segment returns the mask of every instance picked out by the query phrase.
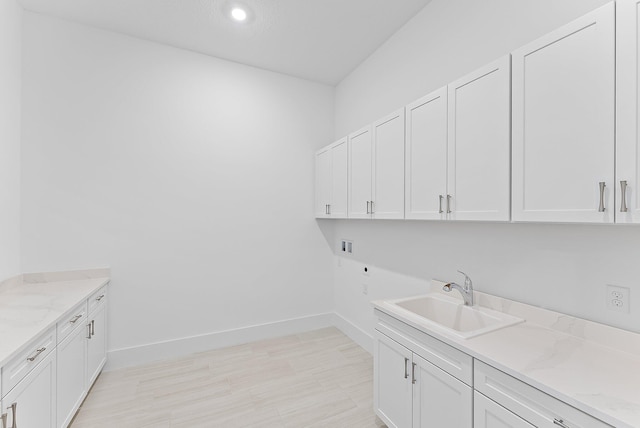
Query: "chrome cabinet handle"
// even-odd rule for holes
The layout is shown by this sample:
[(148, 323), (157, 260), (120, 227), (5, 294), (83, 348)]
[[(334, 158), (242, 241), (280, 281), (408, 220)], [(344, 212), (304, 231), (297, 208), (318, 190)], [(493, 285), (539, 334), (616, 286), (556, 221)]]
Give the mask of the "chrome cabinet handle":
[(372, 201), (370, 202), (371, 206), (371, 210), (370, 214), (374, 214), (375, 213), (374, 210), (374, 201)]
[(15, 402), (11, 405), (12, 417), (12, 427), (10, 428), (17, 428), (17, 424), (16, 420), (17, 414), (17, 402)]
[(627, 182), (626, 180), (622, 181), (621, 179), (620, 183), (621, 187), (621, 205), (620, 212), (628, 212), (627, 204), (626, 203), (626, 198)]
[(27, 359), (29, 362), (33, 362), (40, 354), (46, 350), (46, 347), (42, 347), (42, 348), (37, 349), (35, 354), (32, 356), (27, 358)]
[(447, 194), (446, 196), (447, 202), (447, 208), (446, 212), (448, 213), (452, 213), (450, 204), (451, 202), (451, 195)]
[(331, 206), (329, 203), (327, 206), (327, 214), (330, 215), (331, 215)]
[(370, 214), (370, 201), (367, 201), (367, 214)]
[(416, 363), (412, 363), (412, 384), (415, 384), (416, 382), (415, 373), (415, 369), (417, 364)]
[(88, 325), (87, 323), (88, 332), (87, 339), (91, 339), (92, 338), (91, 329), (91, 323), (89, 323)]
[(554, 424), (559, 426), (563, 428), (571, 428), (567, 425), (566, 425), (562, 419), (554, 418)]
[(444, 198), (443, 195), (439, 195), (439, 213), (441, 214), (443, 213), (442, 204)]
[(96, 320), (92, 320), (90, 326), (91, 324), (91, 336), (94, 336), (95, 334), (94, 325), (94, 321)]
[(74, 319), (73, 317), (69, 322), (73, 324), (75, 324), (81, 317), (82, 319), (82, 315), (80, 314), (75, 316), (74, 315)]
[(598, 211), (601, 212), (605, 212), (604, 197), (605, 190), (606, 184), (605, 182), (599, 182), (600, 198), (600, 202)]
[(409, 376), (408, 369), (408, 365), (409, 359), (405, 357), (404, 360), (404, 367), (405, 371), (404, 373), (404, 377), (406, 380)]
[(95, 300), (99, 302), (100, 301), (106, 296), (103, 294), (97, 297), (96, 298)]

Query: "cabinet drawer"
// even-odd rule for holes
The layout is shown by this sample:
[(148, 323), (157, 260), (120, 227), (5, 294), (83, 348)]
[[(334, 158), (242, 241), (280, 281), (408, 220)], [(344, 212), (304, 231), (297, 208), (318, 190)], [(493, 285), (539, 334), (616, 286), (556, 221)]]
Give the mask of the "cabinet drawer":
[(432, 364), (470, 386), (473, 385), (473, 361), (472, 357), (457, 349), (380, 311), (376, 310), (377, 323), (375, 328), (379, 331), (412, 351)]
[(57, 342), (58, 344), (64, 340), (74, 329), (76, 327), (83, 324), (87, 318), (87, 305), (85, 300), (82, 303), (78, 305), (66, 316), (60, 320), (57, 324)]
[(52, 327), (45, 333), (29, 344), (26, 348), (6, 364), (2, 369), (2, 393), (6, 395), (22, 379), (46, 357), (56, 347), (56, 328)]
[(558, 426), (559, 422), (570, 428), (611, 428), (611, 426), (519, 380), (480, 361), (474, 360), (474, 385), (475, 389), (504, 407), (536, 426)]
[(100, 289), (88, 298), (88, 313), (91, 314), (95, 309), (106, 301), (108, 289), (107, 291), (107, 284)]

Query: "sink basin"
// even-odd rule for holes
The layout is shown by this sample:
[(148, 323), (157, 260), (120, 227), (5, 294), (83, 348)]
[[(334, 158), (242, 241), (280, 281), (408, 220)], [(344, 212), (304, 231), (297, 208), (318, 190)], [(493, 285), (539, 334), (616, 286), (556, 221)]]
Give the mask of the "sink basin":
[(524, 320), (504, 313), (477, 306), (472, 307), (466, 306), (459, 300), (435, 294), (393, 301), (392, 304), (411, 314), (412, 319), (458, 337), (467, 339), (495, 330), (523, 322)]

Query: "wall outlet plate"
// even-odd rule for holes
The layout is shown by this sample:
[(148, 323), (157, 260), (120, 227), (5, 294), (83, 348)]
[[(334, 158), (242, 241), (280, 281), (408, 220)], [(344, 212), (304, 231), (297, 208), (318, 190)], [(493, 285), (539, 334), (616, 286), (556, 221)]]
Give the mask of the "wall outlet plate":
[(626, 313), (630, 313), (630, 290), (628, 287), (624, 287), (613, 285), (606, 284), (606, 305), (609, 310), (619, 312)]

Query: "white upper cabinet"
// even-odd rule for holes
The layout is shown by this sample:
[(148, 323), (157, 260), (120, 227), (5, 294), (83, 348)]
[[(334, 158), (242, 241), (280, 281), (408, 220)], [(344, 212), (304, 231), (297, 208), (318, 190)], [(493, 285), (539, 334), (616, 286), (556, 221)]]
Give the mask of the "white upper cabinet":
[(589, 222), (609, 223), (614, 221), (614, 168), (615, 136), (614, 132), (615, 94), (615, 27), (614, 4), (610, 3), (513, 52), (513, 175), (513, 221)]
[(404, 185), (405, 175), (404, 171), (405, 157), (405, 113), (403, 108), (384, 118), (374, 123), (372, 127), (373, 136), (372, 189), (372, 197), (370, 207), (370, 212), (373, 218), (380, 219), (404, 219)]
[(331, 146), (332, 178), (331, 183), (331, 192), (332, 196), (329, 208), (329, 215), (333, 218), (347, 218), (347, 203), (348, 197), (347, 193), (348, 171), (348, 147), (347, 138), (343, 138), (335, 143)]
[(617, 5), (617, 97), (616, 174), (617, 178), (615, 186), (616, 198), (615, 216), (618, 223), (640, 223), (640, 134), (638, 128), (640, 124), (640, 100), (638, 92), (640, 88), (640, 0), (618, 0)]
[(510, 58), (506, 56), (448, 85), (448, 174), (447, 193), (444, 204), (451, 220), (463, 220), (509, 221), (510, 217)]
[(371, 218), (372, 184), (372, 146), (371, 127), (368, 126), (358, 131), (350, 134), (348, 145), (349, 150), (348, 195), (348, 218)]
[(315, 194), (316, 198), (315, 211), (315, 216), (318, 218), (324, 218), (329, 217), (329, 206), (331, 199), (331, 184), (332, 180), (331, 173), (331, 151), (330, 147), (325, 147), (316, 153), (315, 157), (316, 177), (316, 187)]
[(406, 144), (405, 167), (405, 219), (445, 219), (446, 215), (443, 206), (447, 191), (447, 87), (438, 90), (406, 106)]
[(316, 191), (315, 216), (318, 218), (347, 218), (347, 139), (344, 138), (320, 150), (316, 154)]

